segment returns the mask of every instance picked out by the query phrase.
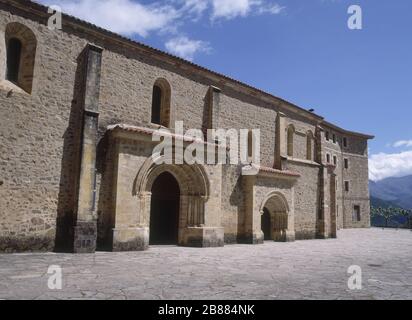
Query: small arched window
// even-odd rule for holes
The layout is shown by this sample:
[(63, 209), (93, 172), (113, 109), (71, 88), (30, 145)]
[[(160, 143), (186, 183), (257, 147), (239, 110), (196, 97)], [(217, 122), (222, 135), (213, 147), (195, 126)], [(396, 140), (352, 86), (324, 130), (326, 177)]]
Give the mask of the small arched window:
[(289, 157), (293, 157), (294, 155), (294, 138), (295, 130), (293, 126), (294, 125), (290, 125), (287, 130), (287, 154)]
[(169, 83), (164, 79), (158, 79), (153, 86), (152, 99), (151, 123), (159, 125), (166, 127), (170, 127), (170, 109), (171, 93), (171, 89)]
[(11, 38), (8, 42), (7, 49), (7, 70), (6, 79), (12, 82), (17, 84), (20, 66), (21, 55), (22, 45), (21, 41), (15, 38)]
[(6, 62), (4, 65), (6, 66), (5, 79), (13, 83), (28, 93), (32, 92), (37, 44), (37, 40), (34, 33), (29, 28), (22, 24), (15, 22), (7, 24), (5, 32), (6, 57)]
[(314, 142), (313, 133), (310, 131), (308, 131), (307, 134), (306, 139), (307, 137), (307, 160), (313, 161), (312, 160), (314, 159), (313, 154), (313, 140)]

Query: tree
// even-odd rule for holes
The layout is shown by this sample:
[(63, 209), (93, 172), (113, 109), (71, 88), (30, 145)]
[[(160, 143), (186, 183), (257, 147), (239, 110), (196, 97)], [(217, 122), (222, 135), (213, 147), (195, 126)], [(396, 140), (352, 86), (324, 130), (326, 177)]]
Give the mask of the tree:
[(412, 229), (412, 209), (408, 210), (407, 210), (400, 208), (389, 207), (387, 208), (378, 207), (378, 208), (371, 206), (371, 216), (372, 218), (377, 217), (382, 217), (385, 221), (385, 228), (387, 228), (391, 219), (396, 216), (402, 216), (406, 218), (407, 222), (406, 227)]
[(372, 217), (382, 217), (385, 221), (385, 227), (387, 228), (389, 224), (390, 219), (394, 216), (396, 215), (396, 209), (390, 206), (391, 207), (385, 208), (380, 207), (376, 208), (372, 207), (371, 212)]
[(380, 215), (380, 211), (378, 211), (382, 208), (377, 208), (373, 206), (371, 206), (371, 216), (372, 218), (379, 217)]
[(399, 209), (398, 212), (398, 214), (406, 218), (407, 221), (406, 226), (408, 228), (412, 229), (412, 208), (411, 210)]

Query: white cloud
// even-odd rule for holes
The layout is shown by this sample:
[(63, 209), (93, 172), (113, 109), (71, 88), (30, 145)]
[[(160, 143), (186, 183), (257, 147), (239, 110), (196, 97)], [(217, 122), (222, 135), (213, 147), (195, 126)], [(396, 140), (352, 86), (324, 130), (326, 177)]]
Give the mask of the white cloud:
[(37, 0), (45, 5), (56, 5), (62, 8), (63, 12), (87, 21), (114, 32), (130, 36), (137, 35), (145, 37), (151, 32), (155, 31), (172, 30), (176, 31), (176, 27), (188, 21), (196, 21), (210, 12), (212, 20), (219, 19), (232, 19), (238, 17), (244, 17), (250, 14), (277, 14), (284, 9), (277, 4), (263, 0), (182, 0), (154, 1), (150, 4), (142, 4), (143, 1), (131, 0)]
[(213, 3), (213, 12), (212, 17), (213, 19), (220, 18), (232, 19), (238, 16), (246, 16), (250, 12), (253, 1), (249, 0), (213, 0), (212, 5)]
[(183, 35), (179, 37), (173, 38), (166, 42), (165, 46), (168, 51), (176, 55), (188, 60), (192, 61), (196, 53), (200, 52), (209, 53), (211, 49), (208, 43), (203, 41), (197, 40), (192, 40)]
[(209, 0), (182, 0), (184, 4), (182, 8), (182, 11), (184, 11), (194, 16), (194, 20), (198, 20), (207, 9), (208, 9), (209, 5)]
[(412, 140), (402, 140), (395, 142), (393, 145), (393, 147), (399, 148), (400, 147), (412, 147)]
[(197, 40), (191, 40), (182, 35), (181, 29), (189, 23), (196, 22), (202, 18), (209, 17), (212, 21), (216, 19), (227, 20), (250, 15), (277, 14), (284, 9), (272, 1), (260, 0), (170, 0), (164, 1), (156, 0), (149, 3), (142, 0), (36, 0), (45, 5), (57, 5), (66, 13), (72, 15), (101, 27), (117, 33), (132, 37), (137, 36), (146, 37), (155, 32), (170, 38), (165, 44), (168, 51), (191, 61), (197, 52), (210, 52), (210, 46), (208, 42)]
[(371, 156), (369, 160), (369, 175), (370, 179), (374, 181), (378, 181), (390, 177), (400, 177), (412, 174), (412, 151), (400, 152), (402, 153), (392, 154), (380, 153)]
[(171, 5), (155, 3), (151, 5), (144, 5), (134, 1), (128, 0), (39, 0), (46, 5), (57, 5), (62, 8), (62, 11), (69, 14), (115, 32), (127, 35), (138, 35), (145, 37), (152, 31), (162, 30), (168, 28), (180, 15), (179, 11)]
[(259, 14), (278, 14), (282, 12), (285, 8), (275, 3), (274, 4), (270, 4), (266, 5), (260, 7), (258, 11)]
[(221, 19), (225, 19), (229, 20), (238, 17), (245, 17), (251, 14), (276, 14), (280, 13), (284, 9), (275, 3), (267, 3), (267, 1), (259, 0), (212, 0), (212, 5), (213, 9), (212, 16), (212, 20)]

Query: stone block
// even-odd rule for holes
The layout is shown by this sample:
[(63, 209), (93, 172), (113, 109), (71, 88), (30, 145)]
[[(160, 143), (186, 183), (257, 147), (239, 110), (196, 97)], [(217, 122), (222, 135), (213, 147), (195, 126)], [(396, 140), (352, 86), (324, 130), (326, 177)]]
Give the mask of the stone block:
[(189, 227), (182, 230), (182, 234), (181, 239), (179, 245), (183, 246), (194, 247), (220, 247), (224, 246), (224, 228), (210, 227)]
[(78, 221), (74, 229), (74, 253), (94, 253), (96, 249), (97, 230), (97, 226), (96, 222), (86, 222)]
[(145, 227), (140, 228), (121, 228), (113, 229), (113, 251), (140, 251), (147, 250), (149, 246), (149, 228)]

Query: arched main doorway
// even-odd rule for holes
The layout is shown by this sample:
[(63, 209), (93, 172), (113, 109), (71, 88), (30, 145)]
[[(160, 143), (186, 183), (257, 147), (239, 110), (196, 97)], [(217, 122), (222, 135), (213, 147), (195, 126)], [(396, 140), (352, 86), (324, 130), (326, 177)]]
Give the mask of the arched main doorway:
[(272, 230), (271, 222), (271, 218), (269, 210), (266, 208), (264, 208), (263, 213), (261, 217), (261, 229), (264, 235), (264, 239), (265, 241), (270, 240), (274, 240), (272, 239), (272, 235), (271, 228)]
[(155, 245), (178, 245), (179, 214), (180, 208), (180, 190), (179, 185), (174, 176), (168, 172), (164, 172), (157, 177), (152, 186), (151, 206), (150, 215), (150, 244)]
[[(195, 246), (199, 244), (196, 239), (203, 239), (204, 235), (205, 219), (206, 204), (209, 199), (210, 189), (208, 177), (203, 167), (199, 165), (175, 165), (164, 163), (171, 160), (159, 155), (158, 157), (149, 157), (141, 167), (134, 182), (133, 193), (136, 197), (138, 210), (137, 219), (139, 225), (146, 229), (150, 236), (145, 239), (148, 244), (173, 244)], [(172, 160), (181, 160), (177, 158)]]

